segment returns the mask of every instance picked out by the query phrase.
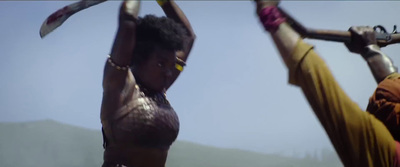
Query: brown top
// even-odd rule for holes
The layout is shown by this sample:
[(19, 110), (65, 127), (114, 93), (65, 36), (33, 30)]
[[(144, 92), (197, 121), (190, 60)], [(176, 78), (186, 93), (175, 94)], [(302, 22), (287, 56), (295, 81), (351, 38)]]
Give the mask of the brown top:
[(165, 163), (167, 152), (170, 146), (176, 139), (179, 131), (179, 121), (175, 112), (167, 100), (165, 94), (161, 93), (147, 91), (147, 90), (136, 85), (133, 95), (132, 101), (127, 103), (127, 105), (121, 108), (110, 116), (105, 113), (101, 112), (101, 119), (106, 140), (106, 144), (104, 158), (105, 162), (112, 162), (126, 165), (137, 166), (134, 159), (150, 159), (159, 162), (158, 165), (150, 165), (150, 162), (143, 162), (149, 164), (144, 166), (163, 166)]

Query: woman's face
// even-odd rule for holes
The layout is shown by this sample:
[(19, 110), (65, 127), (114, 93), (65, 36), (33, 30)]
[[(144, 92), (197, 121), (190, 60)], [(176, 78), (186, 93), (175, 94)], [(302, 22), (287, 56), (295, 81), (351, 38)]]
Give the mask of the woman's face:
[(141, 82), (146, 88), (156, 91), (164, 91), (170, 83), (172, 78), (172, 71), (174, 70), (176, 61), (176, 52), (174, 51), (163, 49), (159, 47), (155, 47), (154, 51), (149, 55), (148, 59), (139, 65), (134, 69), (134, 74)]

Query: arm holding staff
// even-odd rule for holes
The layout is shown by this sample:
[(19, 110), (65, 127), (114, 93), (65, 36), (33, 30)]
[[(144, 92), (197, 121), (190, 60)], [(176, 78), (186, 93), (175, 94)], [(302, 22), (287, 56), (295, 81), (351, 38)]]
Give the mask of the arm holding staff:
[(277, 6), (269, 1), (256, 0), (257, 12), (264, 27), (270, 34), (284, 61), (289, 71), (289, 83), (297, 86), (301, 88), (313, 110), (329, 137), (344, 166), (353, 167), (359, 166), (368, 167), (392, 167), (399, 164), (399, 152), (397, 148), (398, 144), (383, 123), (371, 114), (366, 112), (350, 99), (336, 81), (326, 64), (318, 54), (314, 50), (313, 46), (304, 42), (301, 34), (292, 28), (284, 14), (279, 10)]

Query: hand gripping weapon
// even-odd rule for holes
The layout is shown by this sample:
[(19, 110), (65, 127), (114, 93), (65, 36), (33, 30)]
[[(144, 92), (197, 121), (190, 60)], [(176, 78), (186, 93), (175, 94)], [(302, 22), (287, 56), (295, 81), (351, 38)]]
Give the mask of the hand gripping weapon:
[[(351, 34), (347, 31), (327, 30), (314, 29), (306, 28), (292, 17), (285, 11), (281, 8), (279, 8), (280, 12), (286, 17), (288, 24), (304, 38), (316, 39), (323, 40), (339, 42), (350, 42), (351, 38)], [(394, 26), (394, 30), (392, 32), (388, 33), (384, 27), (380, 25), (379, 25), (372, 27), (375, 31), (376, 35), (377, 43), (380, 47), (384, 47), (391, 44), (400, 43), (400, 33), (397, 32), (397, 28), (395, 24)]]

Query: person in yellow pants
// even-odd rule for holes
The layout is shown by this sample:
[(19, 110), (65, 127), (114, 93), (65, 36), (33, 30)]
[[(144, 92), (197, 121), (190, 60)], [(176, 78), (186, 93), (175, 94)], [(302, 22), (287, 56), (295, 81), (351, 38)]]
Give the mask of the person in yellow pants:
[(318, 54), (314, 51), (313, 46), (304, 42), (298, 33), (291, 28), (287, 23), (285, 18), (276, 7), (277, 1), (266, 1), (256, 0), (257, 12), (263, 25), (267, 31), (269, 31), (289, 71), (289, 83), (297, 86), (301, 88), (313, 110), (329, 137), (344, 166), (349, 167), (389, 167), (400, 166), (399, 159), (400, 144), (395, 140), (397, 135), (395, 131), (398, 127), (399, 121), (397, 112), (400, 112), (400, 108), (397, 102), (400, 102), (400, 82), (398, 79), (400, 76), (397, 72), (397, 68), (393, 66), (392, 61), (384, 54), (380, 50), (376, 44), (375, 35), (370, 27), (351, 27), (349, 31), (352, 33), (352, 43), (346, 44), (350, 51), (361, 54), (367, 62), (377, 82), (380, 83), (375, 93), (371, 98), (368, 108), (368, 112), (366, 112), (350, 99), (336, 81), (325, 63)]

